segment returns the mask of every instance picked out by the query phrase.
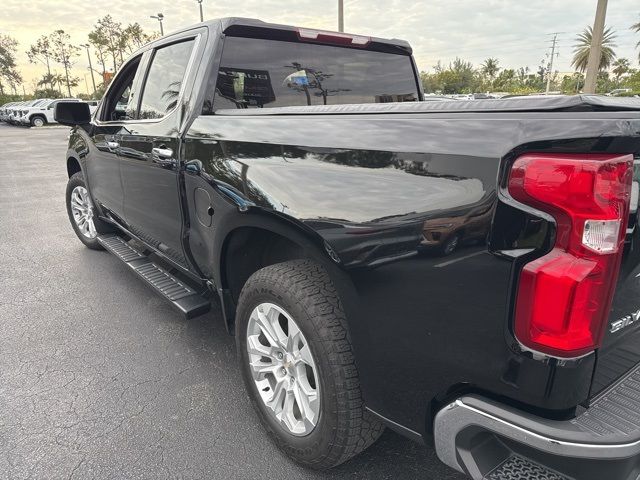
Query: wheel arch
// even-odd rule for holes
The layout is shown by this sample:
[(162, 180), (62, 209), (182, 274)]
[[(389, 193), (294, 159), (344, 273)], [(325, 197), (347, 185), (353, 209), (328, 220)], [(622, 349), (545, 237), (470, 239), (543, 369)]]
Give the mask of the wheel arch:
[(68, 178), (70, 178), (75, 174), (79, 172), (82, 172), (82, 169), (80, 161), (74, 156), (69, 156), (68, 154), (66, 163)]
[(262, 212), (258, 214), (244, 213), (237, 216), (237, 220), (228, 226), (224, 232), (219, 232), (217, 286), (222, 303), (226, 326), (230, 334), (234, 331), (237, 302), (242, 288), (251, 275), (262, 268), (275, 264), (291, 260), (304, 259), (314, 260), (323, 266), (333, 281), (338, 284), (343, 283), (344, 272), (336, 261), (337, 257), (327, 242), (315, 231), (294, 219), (282, 218), (278, 215)]
[(45, 115), (41, 113), (34, 113), (29, 116), (29, 120), (31, 123), (33, 119), (36, 118), (40, 118), (44, 120), (45, 124), (48, 123)]

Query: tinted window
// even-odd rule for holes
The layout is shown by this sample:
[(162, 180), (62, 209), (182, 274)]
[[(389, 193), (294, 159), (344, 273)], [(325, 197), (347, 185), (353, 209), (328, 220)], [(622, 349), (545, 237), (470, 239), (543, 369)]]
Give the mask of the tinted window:
[(418, 101), (418, 92), (410, 56), (332, 46), (234, 37), (226, 37), (215, 93), (214, 108), (274, 107), (308, 105), (327, 105), (353, 103), (377, 103), (399, 101)]
[(137, 113), (137, 93), (133, 91), (134, 81), (140, 65), (141, 57), (139, 56), (128, 61), (119, 73), (110, 87), (105, 98), (105, 104), (101, 114), (101, 120), (108, 121), (116, 121), (134, 119)]
[(162, 117), (175, 108), (178, 102), (181, 87), (194, 43), (194, 39), (171, 45), (156, 50), (153, 57), (143, 92), (139, 118), (153, 119)]

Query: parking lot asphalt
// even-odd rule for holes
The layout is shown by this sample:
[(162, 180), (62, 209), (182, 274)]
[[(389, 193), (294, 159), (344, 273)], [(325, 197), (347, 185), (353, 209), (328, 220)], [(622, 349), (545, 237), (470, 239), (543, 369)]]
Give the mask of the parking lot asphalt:
[(275, 447), (261, 426), (245, 392), (237, 366), (234, 339), (226, 334), (217, 307), (209, 314), (187, 322), (109, 253), (88, 250), (77, 240), (69, 224), (63, 199), (66, 181), (65, 154), (68, 129), (60, 127), (29, 129), (0, 125), (0, 478), (69, 479), (109, 478), (306, 479), (463, 479), (460, 475), (439, 462), (434, 451), (387, 430), (373, 447), (349, 462), (329, 472), (316, 472), (297, 467)]

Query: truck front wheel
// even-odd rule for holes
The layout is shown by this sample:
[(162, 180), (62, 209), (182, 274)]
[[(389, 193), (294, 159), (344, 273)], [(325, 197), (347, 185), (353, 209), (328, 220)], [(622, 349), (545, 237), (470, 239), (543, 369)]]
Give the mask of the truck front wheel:
[(86, 187), (86, 184), (82, 172), (78, 172), (69, 178), (66, 191), (66, 205), (69, 218), (73, 228), (77, 236), (88, 248), (96, 250), (102, 250), (103, 248), (97, 239), (98, 234), (114, 231), (109, 225), (97, 218), (94, 211), (93, 203)]
[(44, 117), (37, 115), (38, 116), (34, 116), (30, 119), (30, 123), (32, 127), (41, 127), (45, 125), (46, 121)]
[(307, 260), (297, 260), (278, 264), (261, 269), (251, 276), (242, 290), (239, 301), (236, 330), (238, 353), (246, 386), (262, 422), (279, 447), (297, 462), (312, 468), (325, 469), (341, 464), (371, 445), (382, 433), (383, 425), (364, 408), (356, 366), (345, 318), (339, 297), (326, 271), (317, 263)]

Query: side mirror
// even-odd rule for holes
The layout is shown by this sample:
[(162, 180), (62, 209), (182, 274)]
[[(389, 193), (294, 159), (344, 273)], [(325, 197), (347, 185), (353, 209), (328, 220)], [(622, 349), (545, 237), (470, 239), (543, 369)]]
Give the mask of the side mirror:
[(54, 112), (54, 120), (62, 125), (73, 126), (89, 124), (91, 120), (91, 116), (89, 106), (86, 102), (70, 102), (60, 101), (55, 105)]

